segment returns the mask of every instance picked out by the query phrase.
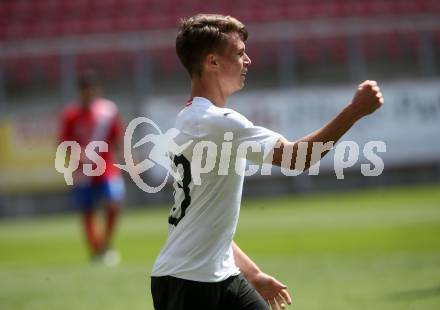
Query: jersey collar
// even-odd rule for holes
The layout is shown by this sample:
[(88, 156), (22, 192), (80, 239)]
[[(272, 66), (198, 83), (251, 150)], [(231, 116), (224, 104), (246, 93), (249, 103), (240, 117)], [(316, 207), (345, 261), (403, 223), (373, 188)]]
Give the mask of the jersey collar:
[(206, 98), (202, 97), (194, 97), (192, 100), (192, 104), (200, 106), (205, 106), (207, 107), (215, 105), (212, 102)]

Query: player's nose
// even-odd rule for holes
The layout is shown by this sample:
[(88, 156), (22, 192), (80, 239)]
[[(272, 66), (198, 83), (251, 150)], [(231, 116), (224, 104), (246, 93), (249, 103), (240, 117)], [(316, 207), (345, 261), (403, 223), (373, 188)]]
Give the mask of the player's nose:
[(246, 66), (246, 67), (251, 65), (252, 62), (249, 56), (245, 53), (245, 58), (244, 63)]

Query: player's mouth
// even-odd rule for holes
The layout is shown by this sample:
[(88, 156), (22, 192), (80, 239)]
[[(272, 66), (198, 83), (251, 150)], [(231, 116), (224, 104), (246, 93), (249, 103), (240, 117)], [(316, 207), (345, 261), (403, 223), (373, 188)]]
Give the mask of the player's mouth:
[(241, 73), (241, 75), (244, 79), (246, 77), (247, 71), (245, 71)]

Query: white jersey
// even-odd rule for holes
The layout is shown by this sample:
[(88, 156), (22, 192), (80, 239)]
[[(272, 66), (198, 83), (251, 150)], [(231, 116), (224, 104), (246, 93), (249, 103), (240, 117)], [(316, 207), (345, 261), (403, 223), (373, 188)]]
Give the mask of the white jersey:
[[(267, 155), (273, 148), (281, 135), (265, 128), (256, 126), (242, 115), (234, 110), (217, 107), (205, 98), (196, 97), (177, 115), (176, 126), (180, 133), (174, 140), (180, 145), (190, 141), (194, 141), (180, 154), (175, 154), (173, 160), (174, 167), (181, 174), (181, 179), (174, 182), (174, 193), (175, 203), (170, 212), (168, 238), (153, 267), (152, 276), (169, 276), (201, 282), (218, 282), (240, 273), (234, 261), (232, 243), (238, 220), (239, 214), (246, 159), (237, 154), (238, 145), (243, 144), (242, 150), (248, 148), (246, 158), (257, 164), (262, 163)], [(195, 158), (195, 146), (202, 141), (211, 141), (216, 145), (216, 152), (205, 152), (206, 162), (213, 159), (216, 167), (208, 172), (200, 174), (199, 180), (191, 171)], [(258, 145), (252, 148), (249, 143)], [(231, 145), (229, 153), (227, 144)]]

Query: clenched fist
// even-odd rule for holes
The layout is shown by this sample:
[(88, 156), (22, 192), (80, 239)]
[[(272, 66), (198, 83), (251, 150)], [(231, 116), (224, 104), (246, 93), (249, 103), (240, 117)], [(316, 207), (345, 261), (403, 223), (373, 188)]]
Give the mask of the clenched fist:
[(366, 80), (358, 86), (358, 88), (350, 105), (359, 116), (362, 117), (368, 115), (372, 113), (377, 109), (381, 107), (384, 102), (382, 94), (378, 85), (376, 81)]

